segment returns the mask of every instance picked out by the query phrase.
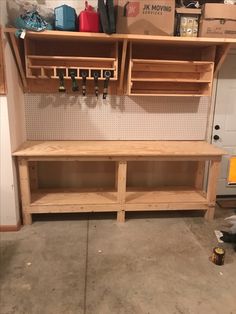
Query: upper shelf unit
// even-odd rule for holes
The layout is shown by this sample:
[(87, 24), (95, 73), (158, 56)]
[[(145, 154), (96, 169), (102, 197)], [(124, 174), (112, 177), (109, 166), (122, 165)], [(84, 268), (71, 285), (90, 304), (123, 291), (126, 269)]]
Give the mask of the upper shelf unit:
[(99, 88), (103, 88), (103, 83), (106, 77), (106, 71), (110, 72), (109, 92), (114, 94), (143, 95), (193, 96), (210, 95), (212, 86), (213, 74), (218, 71), (226, 56), (232, 44), (236, 44), (236, 39), (212, 38), (196, 38), (123, 34), (84, 33), (78, 32), (52, 31), (37, 32), (27, 31), (24, 41), (15, 37), (15, 29), (8, 28), (4, 31), (9, 34), (25, 92), (57, 92), (60, 74), (62, 72), (67, 91), (71, 91), (71, 75), (72, 71), (75, 79), (82, 82), (82, 72), (86, 71), (88, 83), (88, 92), (94, 92), (94, 71), (98, 72), (98, 82)]

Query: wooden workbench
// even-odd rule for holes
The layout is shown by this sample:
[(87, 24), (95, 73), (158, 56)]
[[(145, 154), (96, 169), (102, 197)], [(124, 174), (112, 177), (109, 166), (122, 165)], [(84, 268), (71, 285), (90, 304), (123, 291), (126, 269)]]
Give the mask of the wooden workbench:
[[(205, 217), (210, 220), (214, 217), (217, 178), (221, 159), (226, 152), (203, 141), (26, 141), (13, 155), (18, 159), (22, 203), (24, 223), (29, 225), (32, 221), (31, 214), (36, 213), (88, 212), (104, 212), (113, 211), (117, 212), (117, 218), (120, 222), (125, 220), (125, 211), (182, 210), (206, 210)], [(37, 182), (37, 164), (41, 161), (116, 161), (116, 188), (112, 190), (95, 189), (91, 190), (63, 189), (39, 189)], [(194, 186), (177, 186), (159, 187), (150, 190), (144, 187), (140, 189), (129, 189), (126, 184), (128, 163), (135, 160), (150, 161), (194, 161), (198, 162)], [(210, 161), (207, 191), (203, 191), (203, 183), (204, 165), (206, 161)]]

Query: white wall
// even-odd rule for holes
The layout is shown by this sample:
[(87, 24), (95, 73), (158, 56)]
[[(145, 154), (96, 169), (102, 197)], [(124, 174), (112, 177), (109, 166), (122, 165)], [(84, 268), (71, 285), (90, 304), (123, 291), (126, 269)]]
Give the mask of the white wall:
[[(0, 98), (0, 226), (13, 226), (18, 224), (19, 220), (19, 210), (18, 189), (15, 163), (11, 155), (12, 151), (16, 149), (25, 139), (24, 102), (23, 92), (22, 91), (19, 82), (19, 78), (15, 62), (11, 52), (10, 47), (6, 39), (4, 37), (4, 52), (6, 72), (7, 88), (7, 95)], [(7, 22), (6, 0), (0, 0), (0, 23), (4, 26)]]
[(8, 112), (7, 97), (1, 95), (0, 102), (0, 193), (0, 225), (16, 225), (19, 220), (19, 216), (18, 203), (16, 197), (15, 191), (16, 185), (14, 178), (13, 171), (13, 165), (11, 155), (10, 135), (9, 128)]

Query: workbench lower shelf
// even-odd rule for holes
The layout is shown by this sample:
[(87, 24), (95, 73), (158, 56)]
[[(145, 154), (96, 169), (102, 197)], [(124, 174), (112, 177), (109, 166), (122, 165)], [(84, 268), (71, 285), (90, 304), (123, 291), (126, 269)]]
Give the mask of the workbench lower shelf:
[[(213, 219), (216, 195), (216, 186), (220, 163), (224, 151), (204, 142), (197, 141), (193, 142), (157, 141), (76, 141), (44, 141), (40, 142), (25, 142), (15, 154), (18, 161), (24, 224), (32, 223), (32, 214), (39, 213), (103, 212), (117, 212), (117, 220), (122, 223), (125, 219), (125, 211), (194, 210), (205, 210), (205, 217), (209, 220)], [(112, 187), (106, 188), (101, 186), (93, 188), (42, 188), (38, 183), (38, 175), (37, 171), (39, 162), (87, 162), (91, 163), (108, 162), (114, 165), (113, 169), (115, 178)], [(159, 167), (164, 162), (168, 163), (171, 169), (179, 166), (178, 162), (185, 163), (190, 161), (193, 168), (191, 184), (185, 185), (159, 185), (150, 188), (134, 186), (137, 182), (137, 176), (130, 181), (128, 168), (132, 166), (132, 161), (153, 162), (160, 162)], [(209, 172), (207, 190), (203, 191), (204, 166), (207, 160), (209, 164)], [(178, 168), (177, 177), (180, 172)], [(132, 186), (128, 186), (131, 181)], [(76, 163), (72, 164), (76, 167)]]
[(47, 190), (43, 189), (41, 190), (33, 191), (31, 194), (31, 201), (29, 209), (31, 213), (49, 213), (56, 212), (54, 213), (77, 212), (96, 212), (117, 211), (118, 204), (117, 201), (117, 193), (113, 191), (109, 192), (110, 191), (82, 191), (74, 189), (63, 189)]
[(202, 191), (194, 189), (194, 187), (182, 186), (167, 186), (165, 187), (160, 187), (156, 189), (142, 189), (129, 191), (129, 189), (126, 193), (125, 208), (127, 211), (162, 210), (196, 210), (200, 209), (207, 210), (208, 206), (206, 195), (206, 193)]
[[(29, 213), (52, 213), (81, 212), (115, 212), (120, 210), (120, 205), (117, 200), (117, 192), (113, 191), (84, 191), (73, 189), (61, 189), (49, 190), (41, 189), (31, 193), (31, 201), (29, 207)], [(156, 189), (128, 190), (126, 193), (124, 207), (126, 211), (173, 210), (207, 210), (208, 206), (206, 196), (204, 192), (195, 190), (191, 187), (174, 186), (172, 187), (161, 187)]]

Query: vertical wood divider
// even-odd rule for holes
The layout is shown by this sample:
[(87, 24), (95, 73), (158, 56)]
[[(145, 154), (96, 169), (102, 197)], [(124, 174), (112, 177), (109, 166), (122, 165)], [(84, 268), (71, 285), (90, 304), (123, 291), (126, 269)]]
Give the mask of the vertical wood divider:
[(27, 88), (27, 83), (25, 74), (24, 69), (24, 65), (22, 63), (21, 58), (18, 47), (17, 40), (17, 39), (14, 33), (9, 33), (9, 34), (12, 44), (15, 56), (17, 63), (17, 67), (18, 65), (19, 72), (23, 86), (26, 91)]
[(121, 66), (120, 78), (119, 87), (119, 92), (123, 93), (124, 84), (125, 68), (126, 63), (127, 51), (128, 41), (126, 40), (124, 40), (123, 43), (122, 51)]
[(32, 223), (32, 217), (28, 210), (31, 201), (30, 192), (30, 182), (28, 164), (28, 160), (25, 158), (18, 158), (19, 173), (20, 181), (21, 198), (22, 202), (23, 218), (23, 223), (26, 225), (28, 225)]
[(125, 203), (126, 191), (127, 171), (127, 161), (118, 161), (117, 164), (117, 198), (119, 206), (119, 210), (117, 213), (117, 221), (120, 222), (124, 222), (125, 220)]

